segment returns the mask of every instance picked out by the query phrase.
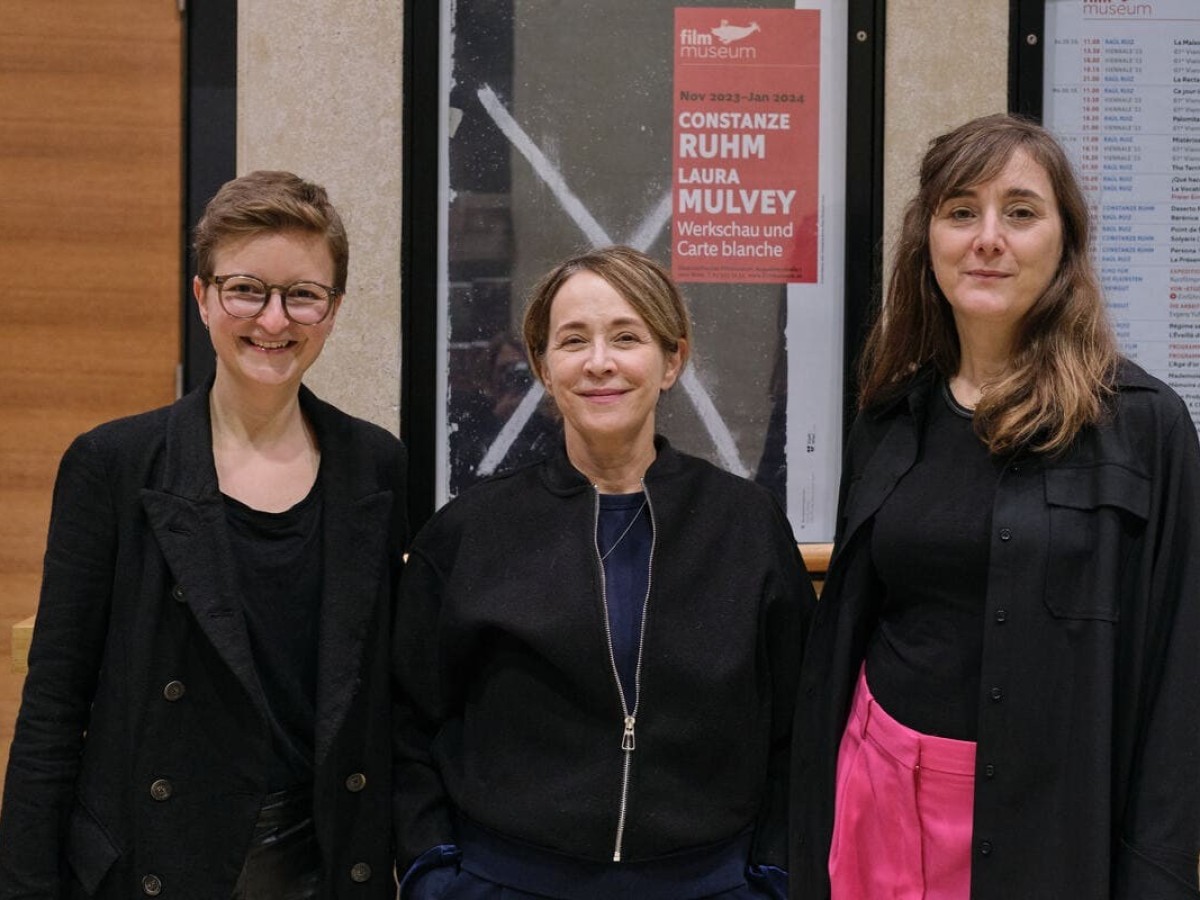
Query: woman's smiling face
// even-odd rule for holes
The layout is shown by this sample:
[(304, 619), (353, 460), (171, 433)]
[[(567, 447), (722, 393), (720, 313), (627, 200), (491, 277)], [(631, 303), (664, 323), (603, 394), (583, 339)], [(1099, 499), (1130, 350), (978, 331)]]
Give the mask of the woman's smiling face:
[[(202, 319), (209, 329), (219, 371), (243, 387), (278, 385), (296, 389), (305, 373), (319, 355), (333, 327), (339, 298), (325, 320), (315, 325), (299, 325), (289, 320), (284, 312), (282, 298), (274, 291), (262, 312), (252, 318), (238, 318), (227, 314), (221, 306), (216, 285), (198, 278), (192, 283)], [(268, 284), (285, 285), (306, 281), (332, 285), (335, 265), (325, 236), (316, 233), (292, 230), (250, 236), (220, 244), (214, 255), (214, 275), (249, 274)]]
[(993, 327), (1011, 333), (1053, 280), (1063, 254), (1063, 228), (1056, 197), (1047, 171), (1019, 148), (996, 177), (943, 200), (931, 219), (929, 230), (931, 264), (937, 284), (949, 303), (960, 331), (965, 327)]
[(578, 439), (590, 444), (620, 443), (632, 446), (652, 446), (657, 402), (661, 392), (674, 384), (681, 369), (681, 352), (666, 352), (639, 313), (602, 277), (586, 270), (569, 277), (554, 297), (550, 310), (549, 337), (542, 374), (545, 386), (562, 413), (568, 446)]

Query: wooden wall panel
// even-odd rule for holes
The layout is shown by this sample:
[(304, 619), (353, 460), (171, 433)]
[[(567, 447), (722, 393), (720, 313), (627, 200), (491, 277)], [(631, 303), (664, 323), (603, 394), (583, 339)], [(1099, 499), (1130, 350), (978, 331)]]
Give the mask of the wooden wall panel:
[(35, 613), (52, 485), (59, 457), (73, 436), (105, 420), (171, 402), (179, 353), (181, 207), (182, 28), (175, 0), (6, 0), (0, 38), (0, 652), (0, 785), (22, 679), (9, 671), (11, 625)]

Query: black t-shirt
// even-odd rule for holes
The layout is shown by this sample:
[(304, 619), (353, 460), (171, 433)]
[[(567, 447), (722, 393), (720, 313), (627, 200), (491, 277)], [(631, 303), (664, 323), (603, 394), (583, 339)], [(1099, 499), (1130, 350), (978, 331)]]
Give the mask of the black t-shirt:
[(319, 480), (307, 497), (285, 512), (273, 513), (256, 510), (232, 498), (223, 497), (237, 577), (256, 670), (265, 695), (276, 753), (267, 774), (269, 791), (282, 790), (312, 781), (315, 735), (315, 706), (319, 623), (323, 574), (322, 503)]
[(993, 457), (972, 429), (971, 412), (956, 404), (945, 382), (929, 406), (918, 459), (881, 507), (873, 525), (871, 548), (873, 563), (885, 590), (880, 621), (867, 652), (867, 676), (871, 691), (884, 710), (904, 725), (926, 734), (964, 740), (976, 740), (991, 514), (1003, 460)]

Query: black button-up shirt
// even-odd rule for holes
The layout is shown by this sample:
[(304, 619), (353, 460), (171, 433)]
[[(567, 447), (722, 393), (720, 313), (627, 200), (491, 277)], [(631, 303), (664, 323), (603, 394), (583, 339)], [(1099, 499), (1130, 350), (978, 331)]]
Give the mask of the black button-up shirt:
[[(1194, 426), (1182, 401), (1167, 387), (1128, 362), (1121, 367), (1111, 414), (1101, 425), (1083, 430), (1069, 452), (1051, 459), (1028, 455), (1001, 476), (994, 503), (986, 606), (979, 714), (971, 897), (975, 900), (1197, 897), (1197, 860), (1200, 853), (1200, 781), (1193, 776), (1200, 754), (1200, 455)], [(828, 897), (827, 861), (832, 824), (837, 749), (863, 653), (878, 618), (879, 586), (870, 562), (869, 543), (874, 513), (916, 458), (924, 413), (933, 380), (924, 372), (901, 399), (860, 415), (850, 438), (842, 484), (836, 548), (804, 661), (793, 768), (792, 881), (805, 899)]]

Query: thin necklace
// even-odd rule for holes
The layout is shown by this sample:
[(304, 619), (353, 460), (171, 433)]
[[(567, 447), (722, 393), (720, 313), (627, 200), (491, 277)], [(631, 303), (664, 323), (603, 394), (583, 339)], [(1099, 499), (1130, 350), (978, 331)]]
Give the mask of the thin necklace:
[(644, 498), (642, 503), (631, 519), (629, 523), (618, 537), (605, 553), (601, 557), (602, 564), (629, 533), (633, 526), (640, 516), (642, 512), (647, 506), (648, 498)]

